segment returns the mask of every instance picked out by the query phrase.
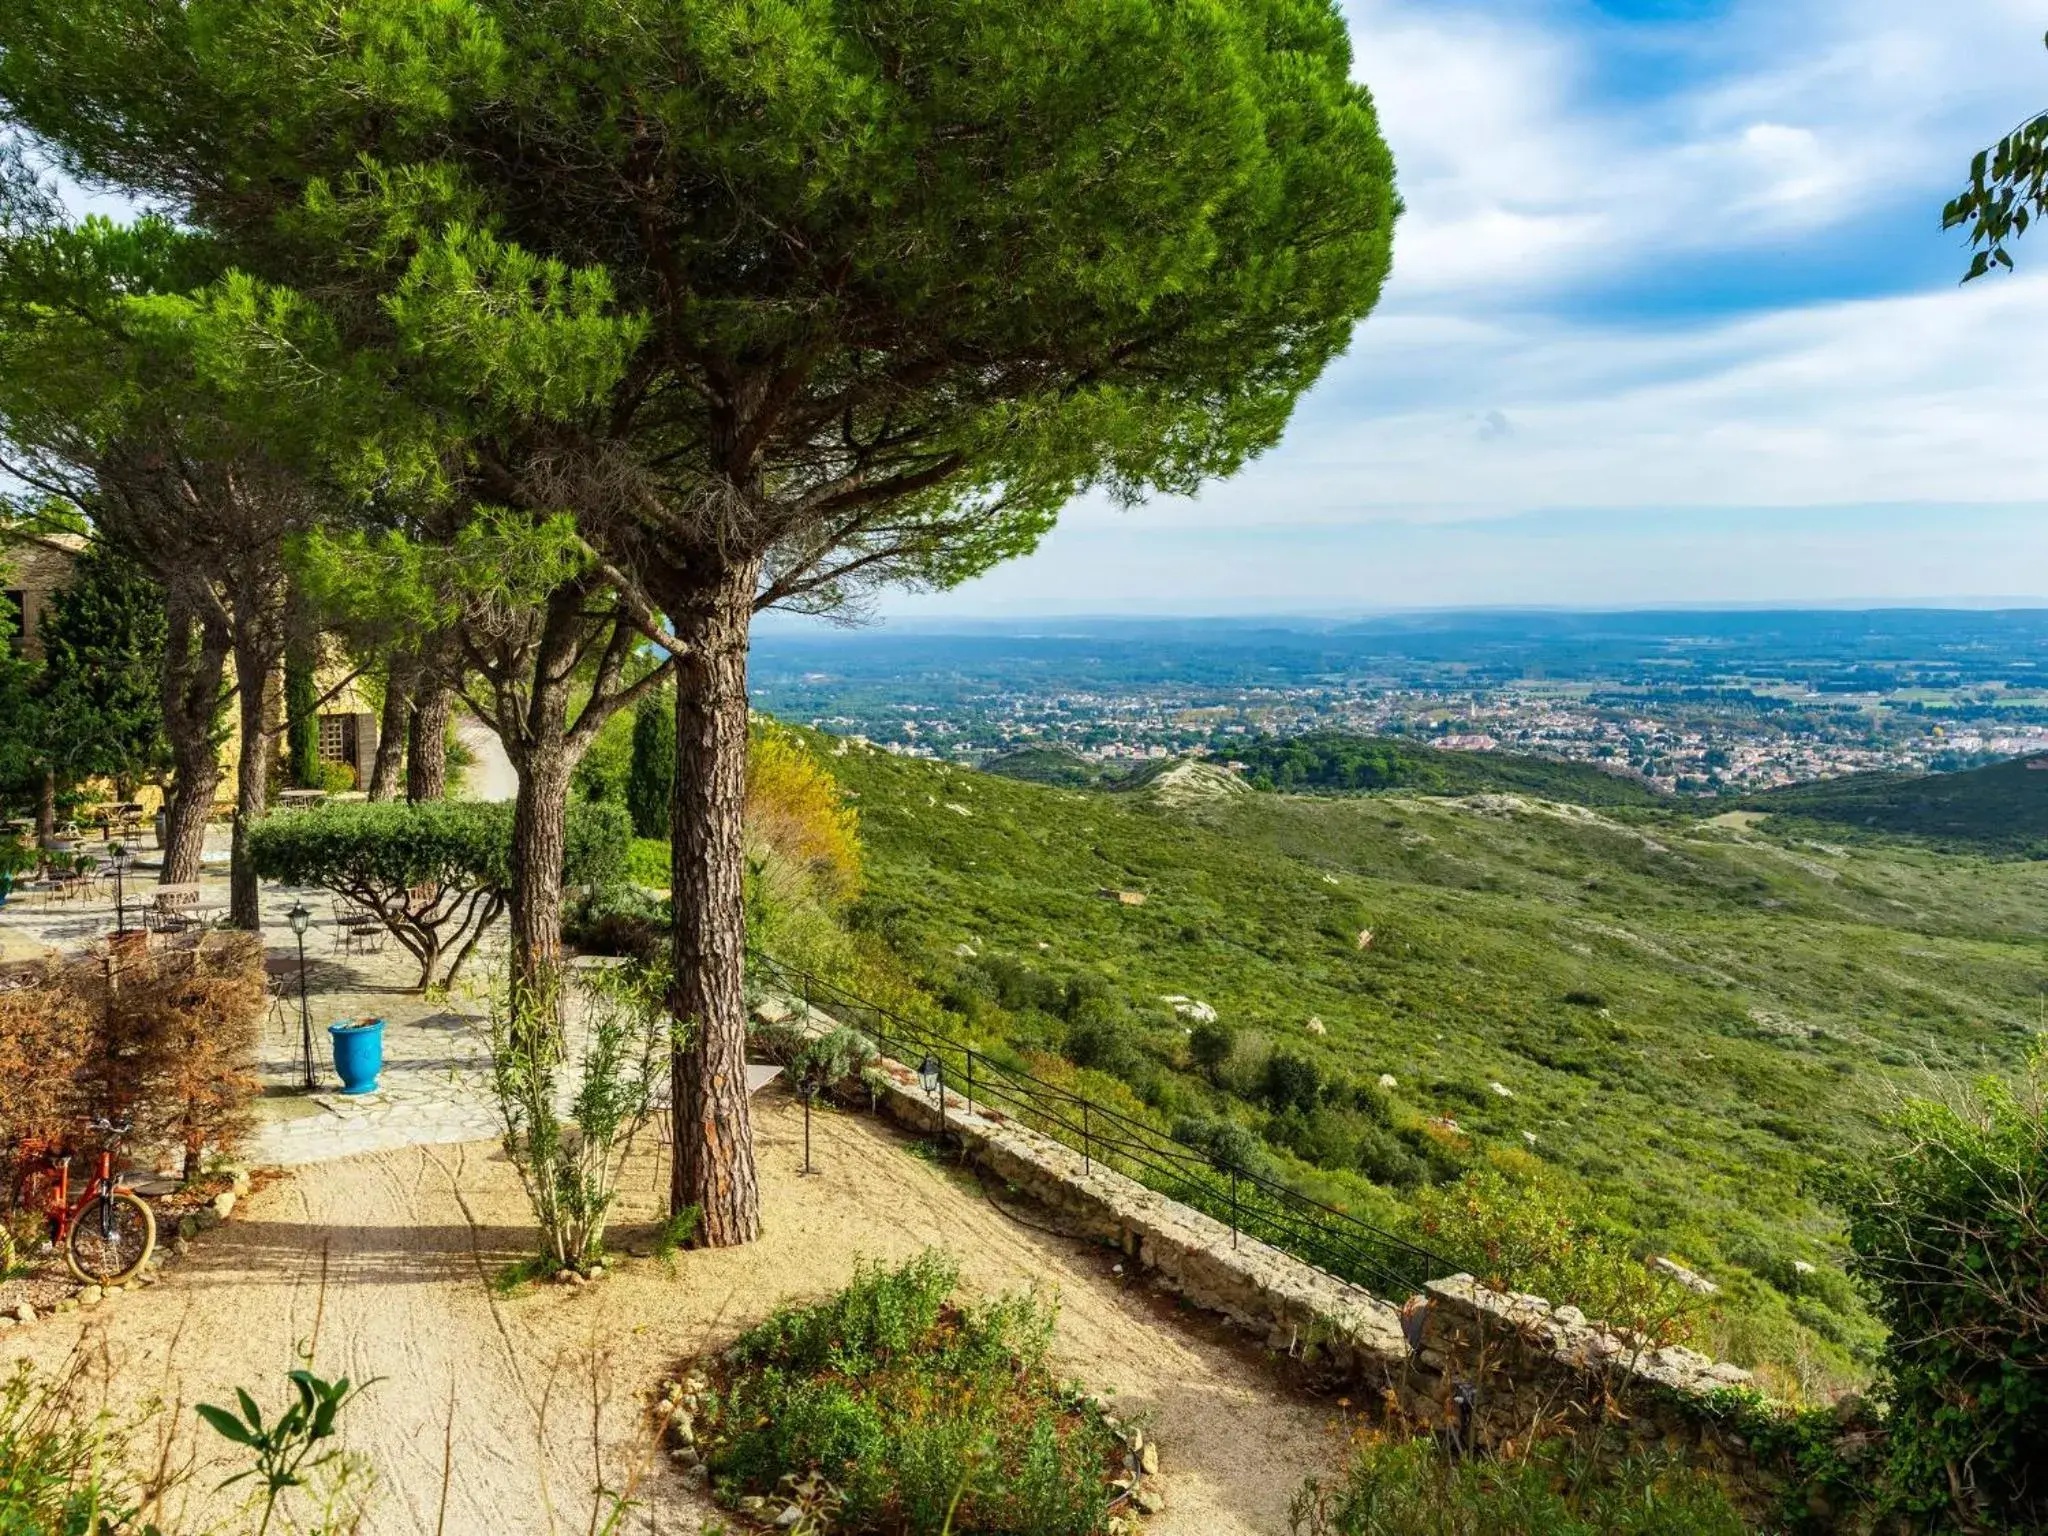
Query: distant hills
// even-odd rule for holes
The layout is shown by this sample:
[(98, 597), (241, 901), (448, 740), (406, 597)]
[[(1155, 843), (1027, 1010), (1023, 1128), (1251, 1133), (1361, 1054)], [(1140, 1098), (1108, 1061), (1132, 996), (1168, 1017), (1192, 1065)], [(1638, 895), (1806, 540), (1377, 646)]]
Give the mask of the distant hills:
[[(1450, 796), (1511, 792), (1581, 806), (1615, 807), (1666, 803), (1666, 799), (1637, 778), (1608, 772), (1594, 765), (1503, 753), (1440, 750), (1405, 739), (1319, 731), (1291, 738), (1249, 740), (1232, 749), (1232, 760), (1244, 763), (1245, 781), (1253, 787), (1286, 792), (1343, 793), (1394, 791)], [(1174, 765), (1172, 760), (1146, 763), (1127, 770), (1089, 761), (1063, 747), (1028, 748), (984, 762), (983, 771), (1014, 779), (1071, 788), (1131, 789), (1145, 786)]]
[(1878, 773), (1854, 775), (1774, 790), (1749, 798), (1744, 807), (1778, 815), (2007, 855), (2048, 858), (2048, 758), (2036, 755), (1959, 773), (1919, 775)]

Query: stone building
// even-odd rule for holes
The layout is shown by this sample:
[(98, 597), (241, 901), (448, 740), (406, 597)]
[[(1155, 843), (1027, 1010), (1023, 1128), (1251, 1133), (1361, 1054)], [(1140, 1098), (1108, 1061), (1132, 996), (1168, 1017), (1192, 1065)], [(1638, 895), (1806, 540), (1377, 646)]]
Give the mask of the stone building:
[[(46, 543), (0, 536), (0, 610), (17, 652), (39, 660), (42, 654), (39, 631), (53, 599), (70, 581), (85, 540), (71, 535), (53, 535)], [(374, 704), (334, 647), (328, 647), (316, 680), (323, 701), (319, 714), (319, 745), (322, 761), (346, 765), (355, 775), (356, 788), (366, 786), (374, 764), (379, 738), (379, 715)], [(222, 754), (223, 776), (218, 793), (225, 803), (234, 800), (240, 726), (230, 711)], [(143, 797), (153, 804), (154, 789)]]
[(72, 535), (52, 535), (48, 543), (16, 539), (0, 543), (0, 615), (11, 635), (10, 645), (18, 652), (39, 659), (42, 653), (39, 631), (52, 597), (69, 582), (84, 541)]

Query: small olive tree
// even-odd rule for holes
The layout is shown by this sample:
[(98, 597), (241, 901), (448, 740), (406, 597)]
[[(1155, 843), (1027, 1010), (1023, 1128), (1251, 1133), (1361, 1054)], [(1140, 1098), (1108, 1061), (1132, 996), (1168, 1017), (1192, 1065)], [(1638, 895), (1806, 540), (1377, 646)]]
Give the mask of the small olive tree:
[[(541, 1229), (542, 1255), (553, 1269), (585, 1273), (603, 1258), (605, 1234), (624, 1158), (653, 1109), (655, 1086), (664, 1075), (673, 1045), (673, 1029), (664, 1004), (665, 982), (644, 966), (616, 966), (576, 973), (572, 985), (583, 1006), (567, 1010), (572, 1020), (565, 1030), (535, 1027), (535, 1020), (561, 1017), (560, 998), (524, 995), (516, 977), (492, 1013), (493, 1084), (505, 1128), (504, 1147), (521, 1178)], [(551, 982), (564, 986), (558, 971)]]

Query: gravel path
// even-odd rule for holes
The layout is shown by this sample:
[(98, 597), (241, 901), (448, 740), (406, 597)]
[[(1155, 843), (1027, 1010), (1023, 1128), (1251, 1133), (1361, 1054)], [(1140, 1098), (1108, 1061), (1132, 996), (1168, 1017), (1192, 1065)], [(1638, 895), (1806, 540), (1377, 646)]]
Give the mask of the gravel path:
[[(802, 1178), (800, 1110), (774, 1091), (756, 1102), (767, 1236), (745, 1249), (678, 1255), (671, 1270), (651, 1257), (629, 1258), (600, 1283), (495, 1295), (487, 1281), (524, 1252), (529, 1220), (516, 1179), (492, 1143), (411, 1147), (306, 1166), (260, 1190), (154, 1287), (90, 1315), (83, 1332), (117, 1406), (160, 1396), (190, 1421), (190, 1407), (248, 1385), (265, 1404), (278, 1403), (295, 1348), (312, 1341), (322, 1373), (381, 1378), (348, 1419), (350, 1446), (373, 1460), (380, 1476), (366, 1532), (493, 1536), (590, 1530), (594, 1488), (634, 1487), (633, 1531), (696, 1533), (715, 1512), (682, 1489), (642, 1427), (645, 1394), (689, 1358), (716, 1347), (784, 1299), (815, 1299), (843, 1285), (859, 1256), (896, 1261), (936, 1242), (957, 1252), (970, 1285), (987, 1291), (1036, 1283), (1058, 1294), (1060, 1365), (1152, 1428), (1162, 1447), (1167, 1510), (1144, 1525), (1153, 1536), (1232, 1536), (1285, 1532), (1288, 1497), (1336, 1452), (1331, 1409), (1292, 1395), (1263, 1358), (1225, 1330), (1181, 1314), (1112, 1273), (1115, 1255), (1039, 1230), (997, 1210), (971, 1178), (913, 1157), (893, 1132), (864, 1117), (820, 1113), (813, 1128), (819, 1176)], [(650, 1155), (633, 1163), (619, 1241), (645, 1252), (665, 1173)], [(6, 1334), (0, 1354), (54, 1365), (82, 1341), (76, 1317)], [(186, 1526), (226, 1513), (234, 1496), (208, 1493), (223, 1474), (203, 1442)]]

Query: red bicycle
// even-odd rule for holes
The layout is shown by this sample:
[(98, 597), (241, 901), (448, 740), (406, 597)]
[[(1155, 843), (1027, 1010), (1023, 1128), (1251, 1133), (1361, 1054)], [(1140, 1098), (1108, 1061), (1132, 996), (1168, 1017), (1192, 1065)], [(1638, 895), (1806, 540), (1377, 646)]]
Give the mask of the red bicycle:
[[(132, 1121), (95, 1120), (91, 1127), (106, 1139), (98, 1155), (96, 1171), (75, 1202), (71, 1199), (70, 1169), (74, 1158), (67, 1152), (48, 1161), (39, 1180), (43, 1199), (27, 1203), (46, 1220), (49, 1241), (63, 1249), (69, 1270), (83, 1283), (110, 1286), (125, 1282), (141, 1270), (156, 1246), (156, 1225), (152, 1208), (113, 1173), (113, 1157), (121, 1139), (132, 1129)], [(0, 1225), (0, 1273), (12, 1267), (15, 1259), (13, 1238)]]

